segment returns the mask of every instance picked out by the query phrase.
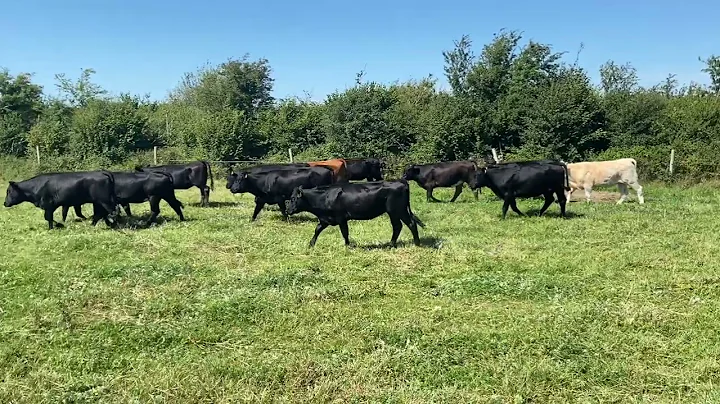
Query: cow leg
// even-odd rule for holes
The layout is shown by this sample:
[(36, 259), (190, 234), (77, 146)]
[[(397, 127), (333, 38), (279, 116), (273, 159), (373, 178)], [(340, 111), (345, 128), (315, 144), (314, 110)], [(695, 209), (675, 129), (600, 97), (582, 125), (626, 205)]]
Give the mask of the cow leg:
[(639, 204), (644, 204), (643, 188), (639, 183), (635, 182), (630, 184), (629, 184), (637, 193)]
[(58, 207), (49, 207), (44, 209), (44, 217), (45, 219), (48, 223), (49, 230), (51, 230), (55, 227), (60, 228), (65, 227), (60, 223), (55, 222), (53, 217), (54, 213), (57, 208)]
[(178, 201), (173, 193), (167, 196), (162, 198), (163, 199), (167, 202), (180, 218), (180, 221), (185, 221), (185, 219), (182, 210), (182, 204)]
[(409, 228), (413, 236), (414, 245), (418, 246), (420, 245), (420, 241), (418, 232), (417, 225), (407, 211), (405, 214), (401, 215), (400, 218), (405, 225)]
[(502, 219), (505, 219), (506, 217), (507, 211), (509, 207), (510, 204), (509, 199), (506, 198), (504, 201), (502, 209)]
[(124, 210), (128, 217), (130, 217), (132, 216), (131, 211), (130, 204), (128, 203), (124, 204), (122, 204)]
[(474, 189), (476, 190), (473, 190), (474, 197), (477, 202), (479, 199), (479, 189)]
[(619, 190), (620, 190), (621, 196), (619, 200), (617, 202), (618, 205), (623, 203), (628, 197), (628, 187), (627, 185), (622, 183), (618, 183), (617, 185)]
[(328, 224), (324, 222), (319, 222), (317, 226), (316, 227), (314, 234), (310, 242), (309, 247), (314, 247), (315, 244), (319, 235), (324, 229), (328, 227)]
[(282, 201), (282, 202), (278, 204), (279, 209), (284, 219), (287, 220), (289, 219), (288, 215), (286, 211), (285, 201)]
[(591, 198), (592, 186), (585, 185), (584, 188), (584, 190), (586, 198), (586, 203), (590, 203), (591, 202)]
[(147, 225), (153, 224), (151, 223), (156, 223), (158, 217), (160, 213), (160, 209), (159, 205), (161, 198), (155, 195), (151, 195), (149, 199), (149, 203), (151, 210), (151, 217), (147, 220)]
[(348, 246), (350, 245), (349, 237), (349, 233), (348, 222), (346, 221), (341, 221), (339, 224), (340, 229), (343, 237), (345, 241), (345, 245)]
[[(74, 207), (75, 215), (82, 220), (88, 219), (82, 214), (81, 208), (81, 205), (75, 205)], [(63, 217), (63, 221), (65, 220)]]
[(97, 203), (93, 203), (93, 211), (92, 226), (95, 226), (99, 220), (107, 216), (107, 211), (101, 205)]
[(256, 220), (257, 217), (260, 212), (265, 205), (265, 202), (260, 199), (256, 197), (255, 200), (256, 205), (251, 220), (251, 222)]
[(427, 188), (427, 202), (441, 202), (441, 201), (434, 197), (433, 194), (433, 188)]
[(201, 199), (200, 202), (200, 206), (202, 207), (206, 206), (205, 203), (206, 196), (205, 195), (205, 188), (204, 186), (202, 187), (198, 187), (200, 191), (200, 195)]
[[(116, 215), (119, 214), (119, 209), (117, 205), (110, 205), (104, 202), (100, 202), (100, 206), (102, 207), (105, 212), (103, 218), (105, 222), (108, 226), (113, 228), (117, 226)], [(111, 221), (109, 220), (112, 215), (113, 220)]]
[(204, 205), (205, 207), (209, 207), (210, 205), (209, 201), (210, 189), (206, 184), (203, 188), (204, 196)]
[(112, 221), (110, 220), (110, 216), (115, 214), (118, 208), (117, 205), (113, 206), (108, 204), (104, 202), (94, 203), (93, 206), (94, 211), (93, 218), (93, 226), (102, 218), (108, 227), (116, 228), (117, 222), (114, 216)]
[(462, 192), (463, 184), (462, 184), (455, 186), (455, 192), (453, 196), (450, 201), (450, 202), (454, 202)]
[[(83, 220), (87, 218), (82, 214), (81, 209), (81, 205), (74, 205), (73, 207), (76, 215), (79, 219)], [(69, 211), (70, 206), (63, 206), (62, 209), (62, 222), (65, 222)]]
[(566, 203), (570, 199), (566, 198), (565, 191), (563, 188), (562, 190), (558, 190), (556, 193), (558, 204), (559, 202), (561, 213), (562, 218), (566, 218)]
[[(555, 199), (553, 194), (552, 192), (544, 195), (545, 199), (544, 205), (543, 206), (540, 211), (538, 216), (542, 216), (547, 209), (551, 206)], [(512, 209), (516, 211), (517, 212), (514, 208)]]
[(391, 223), (392, 225), (393, 231), (390, 243), (392, 248), (396, 248), (397, 246), (397, 240), (401, 232), (402, 228), (402, 223), (400, 219), (398, 217), (394, 216), (390, 216)]
[[(527, 216), (521, 212), (518, 208), (516, 204), (516, 200), (513, 196), (512, 198), (509, 202), (510, 206), (514, 212), (518, 214), (520, 216)], [(551, 204), (554, 199), (551, 197), (550, 202), (548, 203), (546, 199), (546, 204), (550, 204)], [(544, 207), (545, 210), (548, 207)], [(542, 210), (540, 214), (541, 216), (542, 214)]]

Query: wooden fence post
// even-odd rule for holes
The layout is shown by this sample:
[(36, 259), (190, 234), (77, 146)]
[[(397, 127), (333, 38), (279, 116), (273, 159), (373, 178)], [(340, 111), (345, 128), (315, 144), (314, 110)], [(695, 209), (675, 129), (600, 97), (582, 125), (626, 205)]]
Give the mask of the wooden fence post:
[(495, 148), (493, 148), (491, 149), (493, 158), (495, 162), (495, 163), (499, 163), (499, 161), (497, 153)]
[(154, 165), (155, 165), (159, 164), (157, 162), (157, 146), (154, 146)]
[(673, 173), (674, 157), (675, 154), (674, 149), (671, 149), (670, 159), (669, 168), (669, 173), (671, 174)]
[(288, 150), (289, 155), (290, 163), (293, 163), (294, 162), (292, 150), (290, 147)]
[(39, 147), (40, 146), (36, 145), (36, 156), (38, 165), (40, 165), (40, 152)]

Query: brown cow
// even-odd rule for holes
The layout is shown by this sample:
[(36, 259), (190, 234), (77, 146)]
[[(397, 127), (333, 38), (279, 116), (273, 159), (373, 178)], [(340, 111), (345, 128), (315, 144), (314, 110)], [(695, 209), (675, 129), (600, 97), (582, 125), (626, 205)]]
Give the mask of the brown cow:
[(332, 160), (316, 161), (306, 163), (310, 166), (319, 166), (327, 168), (332, 170), (334, 175), (334, 182), (348, 182), (347, 168), (346, 163), (344, 159), (330, 159)]

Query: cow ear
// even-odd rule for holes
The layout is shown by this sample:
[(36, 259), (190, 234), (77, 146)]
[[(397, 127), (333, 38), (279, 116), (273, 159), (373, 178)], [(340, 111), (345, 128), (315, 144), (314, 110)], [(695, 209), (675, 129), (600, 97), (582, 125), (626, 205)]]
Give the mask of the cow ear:
[(16, 188), (17, 186), (16, 182), (12, 181), (9, 181), (9, 186), (13, 188)]

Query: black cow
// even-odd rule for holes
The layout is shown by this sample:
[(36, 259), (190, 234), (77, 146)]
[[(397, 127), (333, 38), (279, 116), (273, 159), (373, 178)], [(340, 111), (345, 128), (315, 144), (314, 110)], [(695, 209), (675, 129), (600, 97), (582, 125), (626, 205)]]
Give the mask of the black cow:
[(366, 158), (364, 159), (345, 159), (348, 177), (348, 180), (356, 180), (379, 181), (383, 180), (382, 169), (383, 165), (380, 160), (373, 158)]
[(289, 199), (294, 189), (299, 186), (310, 188), (322, 185), (328, 185), (334, 182), (333, 171), (322, 167), (306, 167), (300, 168), (267, 172), (253, 173), (240, 172), (229, 190), (233, 193), (240, 193), (249, 192), (255, 196), (255, 208), (251, 221), (254, 221), (265, 204), (278, 204), (283, 217), (287, 218), (284, 200)]
[(115, 180), (112, 173), (103, 170), (101, 171), (67, 172), (41, 174), (24, 181), (16, 182), (11, 181), (8, 186), (4, 206), (11, 207), (24, 202), (29, 202), (44, 210), (44, 217), (50, 229), (56, 226), (60, 229), (63, 225), (54, 221), (53, 214), (58, 207), (65, 206), (74, 206), (92, 202), (94, 209), (92, 224), (94, 225), (102, 218), (109, 227), (116, 227), (114, 216), (117, 209), (117, 199), (115, 191)]
[[(201, 206), (209, 206), (209, 199), (210, 189), (214, 190), (214, 182), (210, 165), (207, 161), (197, 161), (187, 164), (180, 164), (166, 165), (147, 167), (136, 167), (135, 170), (139, 172), (143, 171), (148, 172), (165, 172), (171, 175), (173, 180), (174, 189), (188, 189), (194, 186), (199, 188), (201, 193)], [(210, 181), (210, 187), (207, 186), (208, 177)]]
[(502, 218), (505, 219), (509, 207), (520, 216), (525, 216), (517, 207), (515, 197), (526, 198), (544, 196), (545, 202), (539, 213), (540, 217), (555, 200), (553, 194), (555, 194), (559, 203), (562, 217), (566, 217), (566, 198), (565, 191), (569, 191), (567, 167), (564, 163), (556, 160), (538, 160), (536, 161), (515, 162), (489, 165), (478, 170), (475, 180), (470, 186), (477, 190), (484, 186), (488, 187), (504, 202), (502, 210)]
[(396, 247), (397, 240), (402, 229), (402, 222), (408, 227), (412, 233), (415, 246), (420, 244), (417, 226), (426, 227), (411, 211), (409, 184), (404, 180), (388, 182), (384, 181), (361, 183), (340, 183), (327, 186), (320, 186), (313, 189), (306, 189), (299, 187), (294, 190), (290, 199), (286, 203), (287, 214), (293, 214), (305, 211), (310, 212), (318, 218), (319, 222), (309, 246), (314, 246), (320, 233), (327, 227), (331, 225), (339, 225), (342, 234), (346, 245), (350, 245), (348, 224), (348, 220), (370, 220), (388, 212), (393, 229), (390, 245)]
[(250, 167), (240, 170), (237, 172), (232, 171), (228, 174), (227, 179), (226, 188), (230, 189), (232, 185), (238, 177), (238, 172), (243, 173), (257, 173), (270, 172), (280, 170), (284, 170), (297, 168), (310, 167), (307, 163), (288, 163), (284, 164), (275, 164), (259, 165)]
[[(470, 184), (474, 179), (477, 168), (473, 162), (469, 161), (451, 161), (420, 165), (411, 165), (407, 167), (402, 177), (405, 180), (414, 180), (421, 187), (427, 191), (427, 201), (441, 202), (432, 195), (434, 188), (441, 187), (455, 187), (455, 192), (450, 202), (454, 202), (462, 192), (463, 187), (463, 183)], [(478, 192), (474, 189), (474, 194), (476, 201), (478, 198)]]
[[(115, 183), (115, 190), (118, 204), (122, 206), (128, 216), (132, 216), (130, 207), (130, 203), (142, 203), (149, 201), (152, 214), (147, 224), (155, 222), (160, 212), (159, 202), (164, 199), (173, 209), (177, 214), (182, 222), (185, 220), (182, 210), (183, 206), (181, 202), (177, 200), (174, 191), (173, 177), (169, 173), (163, 172), (113, 172)], [(70, 206), (62, 206), (62, 220), (65, 221)], [(81, 211), (81, 205), (74, 205), (75, 212), (78, 217), (83, 218)]]

